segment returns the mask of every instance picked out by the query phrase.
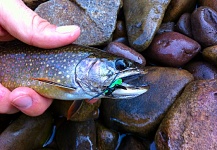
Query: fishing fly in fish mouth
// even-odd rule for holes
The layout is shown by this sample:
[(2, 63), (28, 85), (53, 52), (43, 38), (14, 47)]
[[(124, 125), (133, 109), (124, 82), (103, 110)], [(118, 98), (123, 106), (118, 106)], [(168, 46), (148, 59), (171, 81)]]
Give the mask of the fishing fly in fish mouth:
[(146, 73), (144, 70), (139, 68), (137, 64), (129, 60), (110, 54), (99, 49), (77, 45), (70, 45), (56, 49), (48, 50), (25, 45), (26, 46), (20, 46), (5, 48), (1, 49), (0, 56), (0, 80), (3, 85), (11, 90), (12, 90), (20, 86), (26, 86), (31, 88), (43, 96), (50, 98), (64, 100), (78, 100), (98, 98), (110, 98), (117, 99), (134, 98), (144, 93), (148, 90), (148, 86), (136, 86), (128, 83), (130, 78), (130, 83), (139, 76)]

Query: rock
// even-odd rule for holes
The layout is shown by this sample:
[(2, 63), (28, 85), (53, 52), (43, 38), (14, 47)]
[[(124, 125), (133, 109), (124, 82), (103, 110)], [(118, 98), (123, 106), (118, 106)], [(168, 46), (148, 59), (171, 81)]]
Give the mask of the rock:
[(217, 12), (212, 9), (208, 7), (203, 6), (198, 8), (192, 13), (191, 17), (191, 21), (193, 38), (197, 41), (203, 46), (206, 47), (210, 46), (217, 45), (217, 37), (216, 39), (217, 28), (216, 23), (217, 25)]
[(0, 114), (0, 134), (4, 131), (11, 122), (21, 114)]
[(170, 0), (157, 0), (153, 1), (147, 0), (125, 0), (124, 3), (124, 12), (125, 18), (128, 37), (129, 42), (132, 48), (133, 48), (137, 51), (144, 51), (150, 44), (161, 24), (165, 11), (167, 7), (170, 2)]
[(165, 32), (170, 32), (174, 31), (175, 25), (175, 23), (173, 22), (168, 22), (166, 23), (162, 23), (159, 29), (156, 34), (161, 34)]
[(80, 26), (81, 30), (81, 34), (78, 39), (74, 43), (82, 45), (87, 45), (91, 46), (96, 45), (101, 45), (106, 43), (110, 41), (112, 37), (112, 34), (115, 29), (117, 15), (120, 5), (120, 0), (109, 0), (111, 1), (103, 0), (99, 1), (95, 0), (90, 1), (80, 0), (76, 0), (72, 2), (65, 0), (57, 0), (53, 1), (49, 1), (42, 4), (37, 7), (35, 11), (37, 13), (43, 18), (54, 24), (58, 26), (66, 25), (70, 25), (74, 24)]
[(155, 138), (157, 146), (159, 150), (170, 149), (177, 150), (196, 149), (200, 150), (209, 149), (216, 149), (217, 145), (217, 130), (216, 132), (217, 124), (217, 96), (216, 98), (217, 92), (217, 80), (215, 79), (213, 80), (199, 80), (192, 82), (186, 86), (185, 90), (182, 94), (175, 102), (172, 106), (163, 120), (156, 134)]
[(133, 99), (112, 100), (108, 99), (103, 99), (100, 107), (101, 117), (107, 127), (123, 133), (133, 133), (140, 136), (145, 137), (151, 136), (155, 131), (160, 123), (169, 107), (170, 107), (187, 83), (193, 80), (192, 75), (186, 71), (174, 68), (152, 67), (147, 67), (145, 70), (149, 72), (145, 75), (140, 77), (134, 84), (139, 85), (143, 84), (148, 84), (150, 88), (147, 92)]
[(97, 149), (100, 150), (115, 150), (118, 145), (119, 133), (115, 131), (109, 129), (103, 126), (101, 123), (97, 122), (97, 126), (96, 130), (97, 136), (96, 134), (97, 140)]
[(124, 21), (118, 20), (116, 26), (115, 30), (113, 34), (113, 39), (116, 39), (122, 37), (127, 37), (125, 24)]
[(197, 42), (189, 38), (188, 37), (176, 32), (165, 32), (165, 33), (158, 35), (156, 35), (147, 51), (145, 52), (146, 56), (150, 58), (152, 60), (165, 65), (174, 67), (178, 67), (182, 66), (192, 59), (196, 54), (200, 51), (201, 47)]
[(110, 43), (109, 43), (106, 49), (108, 52), (113, 54), (119, 56), (129, 59), (142, 65), (145, 66), (146, 62), (145, 58), (139, 53), (127, 46), (121, 43), (117, 42), (112, 42)]
[(194, 77), (194, 79), (198, 80), (213, 79), (217, 78), (217, 68), (214, 66), (204, 61), (194, 61), (196, 62), (191, 62), (187, 64), (184, 68), (185, 69), (189, 71)]
[(39, 116), (35, 117), (30, 117), (23, 114), (17, 119), (1, 133), (0, 138), (0, 149), (3, 150), (13, 150), (11, 149), (18, 150), (27, 150), (41, 148), (51, 134), (52, 128), (53, 119), (50, 113), (49, 112), (45, 112), (45, 113)]
[(199, 0), (199, 5), (202, 6), (207, 6), (211, 8), (216, 11), (217, 11), (217, 1), (215, 0)]
[(191, 20), (191, 14), (189, 13), (185, 13), (183, 14), (182, 14), (178, 21), (176, 25), (175, 31), (179, 32), (191, 38), (192, 37)]
[(163, 22), (171, 22), (175, 21), (174, 22), (178, 20), (182, 14), (187, 12), (191, 12), (196, 8), (196, 4), (197, 0), (190, 0), (192, 1), (186, 0), (171, 0), (170, 4), (169, 4), (164, 17)]
[(127, 46), (129, 46), (129, 43), (127, 38), (125, 37), (122, 37), (118, 38), (112, 41), (114, 42), (118, 42), (123, 44)]
[(96, 148), (96, 132), (95, 123), (93, 120), (89, 120), (89, 121), (80, 122), (76, 122), (68, 121), (62, 124), (59, 128), (56, 133), (56, 137), (55, 137), (57, 145), (59, 150), (88, 150), (92, 149), (95, 150)]
[(23, 0), (23, 1), (27, 6), (33, 10), (39, 5), (44, 2), (49, 1), (47, 0)]
[(208, 47), (203, 50), (202, 53), (203, 57), (208, 61), (216, 65), (217, 65), (217, 45), (209, 47)]
[(137, 137), (131, 136), (132, 135), (128, 135), (124, 137), (123, 138), (119, 147), (118, 150), (149, 150), (149, 144), (150, 144), (149, 142), (144, 140)]

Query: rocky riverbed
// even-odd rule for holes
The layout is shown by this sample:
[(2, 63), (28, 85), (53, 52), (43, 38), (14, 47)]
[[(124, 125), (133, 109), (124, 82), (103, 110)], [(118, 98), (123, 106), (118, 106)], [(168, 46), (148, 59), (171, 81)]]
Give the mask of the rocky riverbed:
[(30, 117), (20, 113), (10, 115), (0, 114), (0, 149), (3, 150), (15, 149), (20, 150), (85, 150), (92, 150), (96, 149), (101, 150), (156, 150), (154, 149), (163, 150), (171, 149), (175, 150), (206, 149), (211, 149), (215, 150), (217, 146), (216, 118), (217, 114), (217, 37), (217, 4), (216, 0), (122, 0), (45, 0), (41, 1), (37, 0), (23, 0), (27, 5), (45, 19), (58, 26), (75, 24), (81, 26), (81, 35), (75, 43), (78, 44), (96, 47), (107, 51), (113, 54), (127, 58), (136, 62), (148, 73), (138, 77), (134, 85), (149, 85), (149, 91), (135, 98), (131, 99), (114, 100), (110, 99), (102, 99), (93, 104), (89, 104), (85, 100), (80, 102), (80, 108), (71, 116), (66, 115), (72, 103), (71, 101), (63, 101), (55, 100), (51, 106), (43, 115), (36, 117)]

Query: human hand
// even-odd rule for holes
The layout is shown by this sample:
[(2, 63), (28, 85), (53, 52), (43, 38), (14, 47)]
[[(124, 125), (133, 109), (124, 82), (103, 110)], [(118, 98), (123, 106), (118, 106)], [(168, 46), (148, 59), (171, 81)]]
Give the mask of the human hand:
[[(12, 40), (16, 38), (30, 45), (43, 48), (54, 48), (66, 45), (71, 43), (77, 39), (80, 34), (80, 28), (74, 25), (70, 26), (66, 26), (58, 27), (49, 23), (45, 20), (39, 17), (35, 12), (30, 9), (24, 4), (22, 0), (2, 0), (0, 3), (0, 41), (8, 41)], [(6, 88), (0, 85), (0, 113), (12, 114), (18, 112), (19, 110), (28, 115), (32, 116), (36, 116), (41, 114), (49, 107), (52, 102), (52, 100), (41, 96), (30, 88), (25, 87), (21, 87), (17, 88), (11, 92)]]

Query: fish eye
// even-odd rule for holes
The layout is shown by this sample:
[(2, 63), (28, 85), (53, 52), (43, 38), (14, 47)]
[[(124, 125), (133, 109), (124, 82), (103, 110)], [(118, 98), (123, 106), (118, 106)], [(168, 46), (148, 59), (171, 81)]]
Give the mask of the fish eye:
[(122, 59), (117, 59), (115, 63), (115, 66), (117, 70), (123, 70), (127, 68), (128, 66), (129, 68), (129, 64), (126, 60)]

